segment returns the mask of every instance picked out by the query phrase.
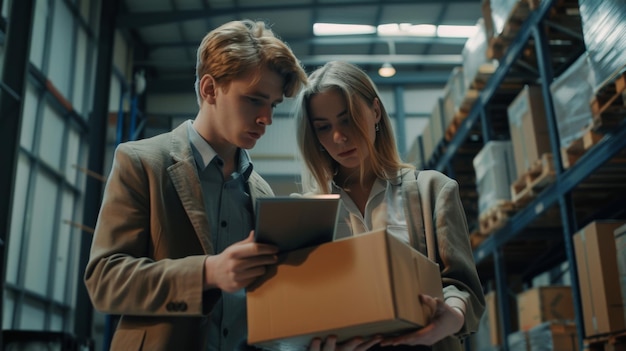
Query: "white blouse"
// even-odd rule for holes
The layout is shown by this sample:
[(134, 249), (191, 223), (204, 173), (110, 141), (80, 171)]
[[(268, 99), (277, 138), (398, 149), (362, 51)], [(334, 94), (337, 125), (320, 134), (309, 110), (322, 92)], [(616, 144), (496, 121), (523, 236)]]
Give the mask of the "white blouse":
[(383, 229), (406, 244), (410, 244), (408, 230), (404, 211), (401, 181), (401, 176), (396, 179), (390, 180), (377, 179), (374, 183), (371, 190), (365, 208), (364, 217), (347, 192), (333, 182), (332, 185), (332, 192), (340, 195), (342, 201), (342, 205), (339, 211), (338, 221), (334, 239), (338, 239), (360, 234), (371, 231)]

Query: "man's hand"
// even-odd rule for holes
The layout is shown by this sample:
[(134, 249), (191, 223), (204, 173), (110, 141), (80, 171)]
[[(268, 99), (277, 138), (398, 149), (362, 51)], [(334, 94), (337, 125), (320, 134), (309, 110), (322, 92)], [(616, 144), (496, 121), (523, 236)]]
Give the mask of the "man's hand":
[(220, 254), (207, 257), (204, 262), (204, 289), (217, 288), (230, 293), (234, 292), (246, 287), (257, 278), (265, 274), (267, 265), (271, 265), (277, 263), (277, 256), (278, 248), (272, 245), (258, 243), (254, 242), (254, 231), (251, 231), (249, 236), (244, 240), (236, 243), (228, 247)]

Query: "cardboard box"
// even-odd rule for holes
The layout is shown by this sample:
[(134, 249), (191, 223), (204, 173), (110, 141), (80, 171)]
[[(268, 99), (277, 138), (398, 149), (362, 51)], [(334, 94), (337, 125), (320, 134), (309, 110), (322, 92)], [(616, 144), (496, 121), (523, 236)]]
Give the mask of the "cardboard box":
[[(501, 330), (502, 323), (500, 319), (498, 300), (495, 290), (485, 294), (485, 302), (486, 308), (485, 313), (488, 318), (488, 322), (490, 337), (490, 341), (491, 345), (496, 346), (503, 345), (504, 343)], [(517, 330), (517, 308), (515, 299), (511, 296), (509, 296), (510, 325), (513, 330)]]
[(544, 153), (551, 153), (550, 141), (541, 86), (529, 86), (527, 85), (510, 104), (507, 111), (511, 137), (511, 141), (513, 145), (514, 155), (517, 174), (516, 180), (526, 173), (533, 164), (540, 159)]
[(551, 321), (573, 321), (575, 317), (572, 292), (570, 286), (544, 286), (530, 289), (518, 294), (517, 300), (520, 330), (527, 331), (536, 326), (544, 322)]
[(342, 341), (357, 336), (367, 336), (380, 333), (391, 334), (407, 332), (427, 325), (430, 311), (419, 303), (418, 294), (422, 293), (443, 298), (441, 279), (438, 264), (382, 230), (360, 235), (309, 248), (294, 251), (281, 255), (280, 262), (268, 275), (267, 279), (247, 290), (248, 342), (261, 347), (270, 348), (305, 349), (314, 337), (325, 337), (333, 333)]
[(478, 193), (479, 215), (481, 215), (504, 201), (511, 201), (511, 185), (516, 179), (515, 163), (512, 145), (511, 141), (505, 140), (494, 140), (486, 143), (483, 147), (473, 159), (473, 164), (476, 176), (476, 188)]
[(585, 333), (586, 337), (618, 331), (625, 329), (624, 312), (621, 293), (614, 235), (615, 229), (626, 223), (625, 221), (602, 220), (604, 221), (593, 221), (573, 236), (578, 275)]
[(576, 325), (573, 323), (546, 322), (532, 328), (528, 333), (529, 345), (531, 350), (560, 351), (579, 351)]

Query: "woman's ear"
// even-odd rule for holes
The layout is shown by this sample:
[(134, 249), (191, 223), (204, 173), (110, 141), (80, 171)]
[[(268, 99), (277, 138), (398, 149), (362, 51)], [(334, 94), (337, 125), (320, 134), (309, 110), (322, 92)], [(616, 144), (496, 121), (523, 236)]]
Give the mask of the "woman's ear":
[(382, 115), (381, 108), (381, 104), (380, 100), (376, 97), (373, 102), (373, 107), (375, 114), (375, 122), (378, 123), (380, 122)]
[(207, 101), (210, 105), (211, 104), (215, 103), (217, 92), (217, 87), (215, 79), (209, 74), (205, 74), (200, 81), (199, 88), (199, 92), (201, 97), (203, 101)]

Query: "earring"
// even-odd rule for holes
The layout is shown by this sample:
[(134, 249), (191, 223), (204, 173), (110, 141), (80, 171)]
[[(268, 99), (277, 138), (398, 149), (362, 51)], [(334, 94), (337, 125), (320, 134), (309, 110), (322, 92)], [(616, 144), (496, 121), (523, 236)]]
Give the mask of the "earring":
[(380, 131), (380, 128), (379, 123), (376, 123), (375, 126), (375, 131), (378, 132)]

